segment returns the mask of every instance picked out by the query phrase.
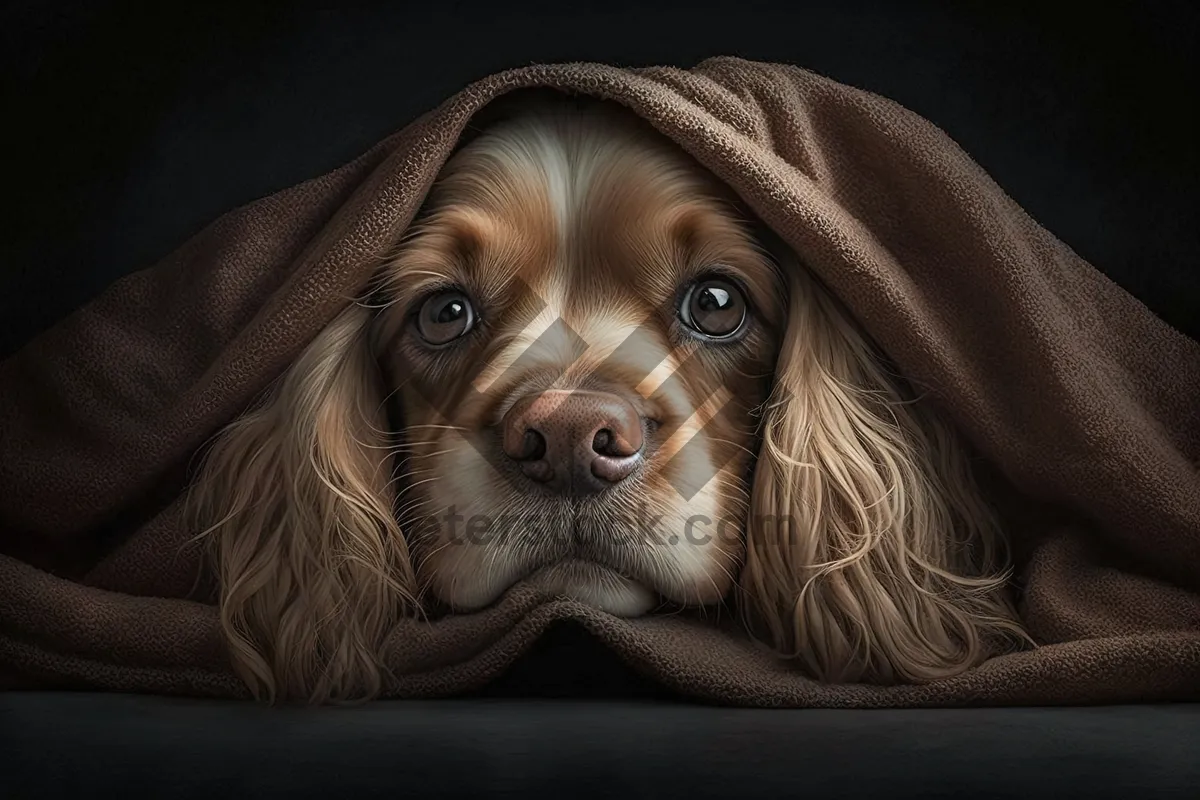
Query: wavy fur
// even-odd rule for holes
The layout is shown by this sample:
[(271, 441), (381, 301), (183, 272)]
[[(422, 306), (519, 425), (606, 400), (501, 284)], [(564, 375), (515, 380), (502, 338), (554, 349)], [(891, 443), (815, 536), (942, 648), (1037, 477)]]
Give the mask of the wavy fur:
[(1008, 595), (1007, 547), (998, 522), (981, 495), (961, 439), (927, 400), (913, 400), (839, 303), (798, 265), (792, 265), (788, 323), (775, 376), (776, 383), (765, 416), (753, 483), (746, 559), (740, 582), (743, 609), (753, 630), (764, 634), (773, 648), (825, 681), (922, 682), (953, 675), (1026, 640)]
[(383, 641), (401, 615), (415, 607), (413, 574), (406, 543), (393, 514), (390, 456), (386, 440), (381, 384), (368, 345), (369, 310), (355, 304), (345, 311), (312, 342), (259, 407), (241, 417), (218, 438), (191, 493), (193, 512), (203, 525), (220, 586), (220, 620), (236, 670), (257, 698), (268, 701), (295, 700), (314, 703), (368, 699), (381, 693), (388, 676), (379, 656)]

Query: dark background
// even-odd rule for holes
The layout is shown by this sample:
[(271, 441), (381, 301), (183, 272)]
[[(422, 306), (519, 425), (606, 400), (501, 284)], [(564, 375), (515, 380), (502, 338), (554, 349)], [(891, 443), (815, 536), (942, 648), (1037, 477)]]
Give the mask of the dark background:
[(945, 129), (1036, 219), (1170, 322), (1194, 337), (1200, 334), (1200, 239), (1192, 206), (1200, 171), (1195, 130), (1198, 19), (1194, 2), (1029, 3), (1025, 2), (628, 2), (441, 2), (343, 5), (335, 11), (306, 3), (135, 5), (94, 2), (9, 2), (0, 13), (0, 51), (5, 99), (3, 170), (7, 211), (0, 243), (0, 356), (128, 272), (150, 265), (225, 210), (324, 172), (351, 158), (473, 80), (500, 69), (539, 61), (602, 60), (627, 65), (666, 63), (687, 66), (715, 53), (791, 62), (897, 100)]
[[(5, 101), (3, 171), (7, 210), (0, 245), (0, 357), (126, 273), (152, 264), (224, 211), (337, 167), (477, 78), (498, 70), (539, 61), (600, 60), (626, 65), (665, 63), (687, 66), (718, 53), (794, 63), (901, 102), (945, 129), (1037, 220), (1179, 329), (1200, 337), (1200, 238), (1192, 205), (1200, 172), (1195, 129), (1198, 19), (1194, 2), (1109, 2), (1084, 5), (1016, 2), (641, 2), (427, 2), (371, 6), (348, 3), (334, 12), (307, 3), (136, 7), (112, 2), (7, 3), (0, 14), (0, 53)], [(577, 693), (583, 686), (606, 686), (619, 694), (654, 693), (577, 630), (557, 628), (493, 693), (536, 686), (545, 694)]]
[[(1198, 176), (1195, 84), (1198, 19), (1195, 2), (897, 2), (609, 2), (497, 3), (398, 0), (390, 7), (345, 6), (334, 13), (309, 4), (121, 4), (110, 2), (0, 2), (0, 167), (7, 210), (0, 214), (0, 357), (129, 271), (150, 265), (225, 210), (339, 166), (469, 82), (496, 70), (538, 61), (585, 60), (687, 66), (716, 53), (789, 62), (895, 99), (941, 126), (1041, 223), (1177, 327), (1200, 337), (1200, 236), (1192, 203)], [(346, 796), (535, 796), (547, 788), (558, 794), (649, 797), (1067, 797), (1192, 797), (1195, 793), (1196, 718), (1189, 707), (868, 712), (704, 709), (675, 704), (581, 706), (553, 704), (376, 704), (344, 714), (271, 713), (250, 706), (113, 695), (0, 695), (1, 794), (25, 798), (67, 796), (259, 797)], [(665, 698), (575, 627), (555, 628), (486, 694)]]

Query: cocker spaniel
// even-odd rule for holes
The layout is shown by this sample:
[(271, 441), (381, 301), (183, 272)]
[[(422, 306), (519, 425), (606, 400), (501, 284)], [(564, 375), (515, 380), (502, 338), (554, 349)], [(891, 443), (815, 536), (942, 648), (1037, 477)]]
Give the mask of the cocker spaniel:
[(238, 672), (259, 697), (295, 696), (312, 702), (377, 696), (385, 687), (380, 643), (401, 616), (437, 606), (462, 613), (488, 606), (520, 580), (628, 617), (681, 606), (734, 605), (752, 633), (819, 680), (918, 683), (960, 672), (1023, 637), (1006, 588), (1008, 556), (999, 525), (973, 475), (967, 449), (949, 422), (905, 383), (830, 292), (742, 208), (730, 190), (638, 117), (603, 102), (564, 98), (514, 104), (464, 142), (446, 165), (418, 217), (370, 289), (323, 330), (261, 401), (218, 436), (193, 487), (193, 511), (211, 547), (222, 625)]

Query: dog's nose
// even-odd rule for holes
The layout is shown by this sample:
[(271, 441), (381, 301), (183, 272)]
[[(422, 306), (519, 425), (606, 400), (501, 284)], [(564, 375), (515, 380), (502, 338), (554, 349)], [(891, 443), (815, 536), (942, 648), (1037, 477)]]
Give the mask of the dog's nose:
[(612, 393), (576, 390), (551, 390), (526, 395), (516, 402), (503, 419), (503, 449), (506, 455), (518, 463), (525, 475), (555, 491), (565, 494), (581, 495), (599, 492), (627, 478), (640, 464), (643, 437), (641, 416), (630, 402)]

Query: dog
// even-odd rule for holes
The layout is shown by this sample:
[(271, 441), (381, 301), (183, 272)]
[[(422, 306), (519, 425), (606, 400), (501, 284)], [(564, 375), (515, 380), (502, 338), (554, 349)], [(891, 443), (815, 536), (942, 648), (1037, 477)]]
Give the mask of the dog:
[(942, 413), (904, 381), (839, 301), (711, 174), (633, 113), (607, 103), (564, 97), (512, 103), (467, 137), (445, 165), (414, 222), (365, 294), (323, 329), (260, 402), (216, 436), (192, 489), (192, 513), (210, 548), (223, 631), (237, 672), (259, 698), (296, 697), (315, 703), (377, 696), (387, 688), (380, 643), (399, 618), (435, 607), (461, 614), (486, 607), (521, 580), (624, 617), (670, 608), (732, 605), (750, 632), (798, 668), (824, 681), (923, 682), (957, 674), (1023, 638), (1008, 587), (1009, 557), (1003, 532), (973, 472), (969, 448)]

